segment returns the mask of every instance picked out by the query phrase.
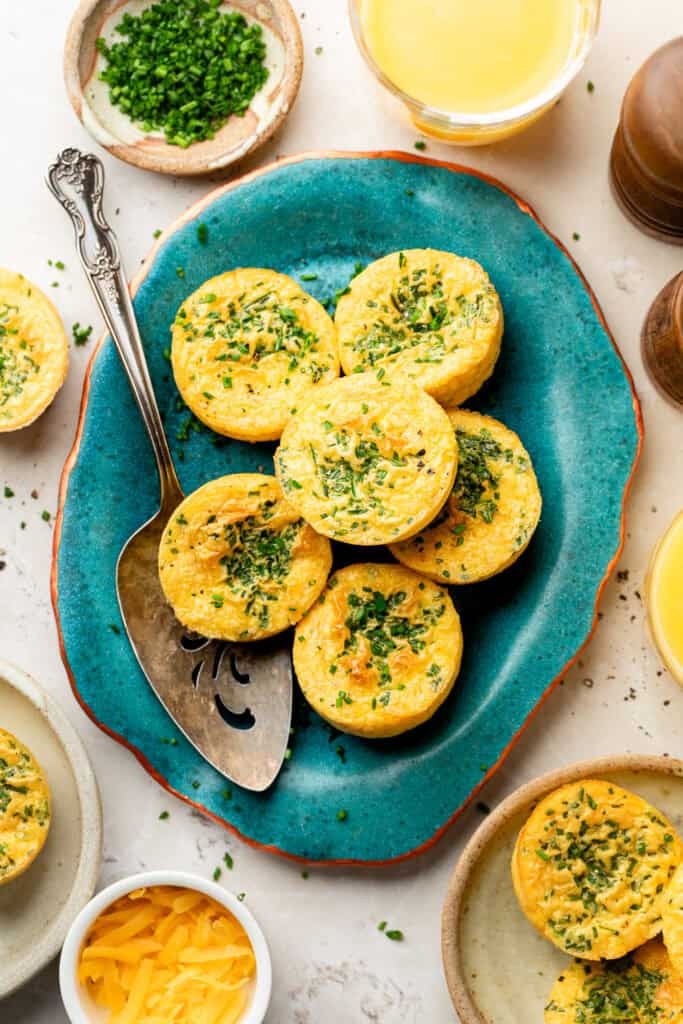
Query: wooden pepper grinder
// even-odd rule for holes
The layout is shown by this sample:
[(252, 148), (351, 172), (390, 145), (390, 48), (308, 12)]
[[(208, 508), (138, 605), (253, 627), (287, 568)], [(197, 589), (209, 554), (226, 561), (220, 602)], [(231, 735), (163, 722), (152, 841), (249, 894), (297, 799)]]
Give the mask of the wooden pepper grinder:
[(672, 279), (662, 290), (655, 299), (648, 313), (642, 332), (642, 352), (646, 368), (657, 385), (671, 400), (683, 406), (683, 271)]
[[(630, 83), (625, 95), (611, 153), (610, 176), (614, 194), (623, 211), (644, 232), (671, 243), (683, 244), (683, 36), (663, 45), (643, 64)], [(642, 333), (642, 352), (646, 368), (657, 385), (671, 400), (683, 406), (683, 271), (667, 284), (655, 299), (648, 313)]]
[(613, 143), (611, 158), (611, 179), (615, 195), (624, 212), (643, 230), (662, 239), (683, 245), (683, 37), (678, 37), (660, 48), (645, 62), (629, 84), (623, 101), (620, 120)]

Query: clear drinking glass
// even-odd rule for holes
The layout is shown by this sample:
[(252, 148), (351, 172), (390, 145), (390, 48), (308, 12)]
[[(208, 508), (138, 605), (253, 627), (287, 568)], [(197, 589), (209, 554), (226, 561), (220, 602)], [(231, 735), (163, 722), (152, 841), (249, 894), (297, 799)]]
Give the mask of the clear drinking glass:
[(554, 104), (583, 67), (599, 27), (601, 0), (579, 0), (579, 13), (572, 49), (566, 62), (552, 81), (535, 96), (521, 104), (489, 113), (471, 113), (435, 109), (401, 90), (378, 66), (364, 37), (361, 11), (363, 0), (348, 0), (350, 18), (355, 40), (366, 63), (382, 86), (405, 107), (415, 125), (420, 131), (444, 141), (459, 145), (485, 145), (515, 134), (533, 123)]

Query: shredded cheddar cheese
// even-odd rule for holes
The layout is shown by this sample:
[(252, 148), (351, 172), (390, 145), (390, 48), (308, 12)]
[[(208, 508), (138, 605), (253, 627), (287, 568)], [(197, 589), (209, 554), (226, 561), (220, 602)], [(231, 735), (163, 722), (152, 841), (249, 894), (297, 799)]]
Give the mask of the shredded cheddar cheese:
[(155, 886), (134, 891), (118, 900), (98, 917), (87, 934), (80, 957), (78, 977), (96, 1004), (110, 1011), (108, 1024), (237, 1024), (249, 1003), (256, 974), (256, 961), (250, 941), (242, 925), (222, 906), (202, 893), (177, 887)]

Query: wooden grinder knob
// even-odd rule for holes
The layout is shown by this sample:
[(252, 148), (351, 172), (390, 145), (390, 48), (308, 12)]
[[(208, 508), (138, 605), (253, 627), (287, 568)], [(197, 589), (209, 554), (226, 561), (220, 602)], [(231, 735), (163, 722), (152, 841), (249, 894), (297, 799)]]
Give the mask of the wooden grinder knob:
[(683, 36), (664, 45), (647, 60), (633, 78), (624, 97), (620, 121), (613, 143), (611, 161), (611, 178), (616, 197), (626, 214), (643, 230), (665, 240), (683, 245)]
[(655, 299), (648, 313), (642, 333), (642, 348), (645, 365), (657, 385), (670, 399), (683, 406), (683, 271), (666, 285)]

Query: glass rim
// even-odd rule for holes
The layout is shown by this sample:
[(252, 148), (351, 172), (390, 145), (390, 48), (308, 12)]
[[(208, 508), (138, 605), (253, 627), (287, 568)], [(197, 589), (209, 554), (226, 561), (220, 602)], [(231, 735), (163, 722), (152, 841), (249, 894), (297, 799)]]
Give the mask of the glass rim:
[(481, 127), (495, 129), (527, 118), (541, 112), (558, 98), (576, 76), (583, 66), (597, 34), (602, 0), (580, 0), (586, 9), (588, 20), (582, 35), (580, 48), (572, 59), (554, 79), (538, 94), (526, 101), (501, 110), (488, 113), (469, 113), (445, 110), (431, 106), (401, 89), (377, 64), (365, 40), (358, 11), (363, 0), (348, 0), (349, 15), (355, 42), (367, 65), (381, 84), (422, 119), (439, 127), (450, 129)]

